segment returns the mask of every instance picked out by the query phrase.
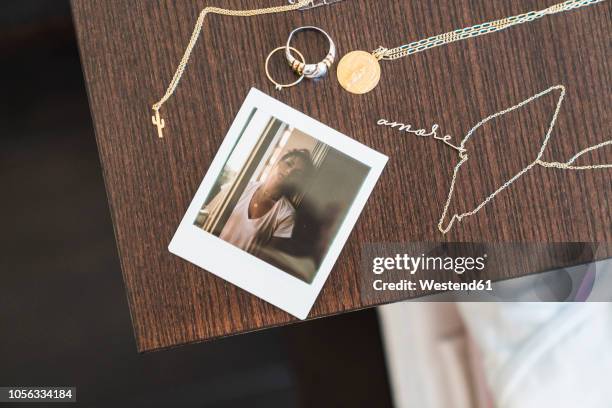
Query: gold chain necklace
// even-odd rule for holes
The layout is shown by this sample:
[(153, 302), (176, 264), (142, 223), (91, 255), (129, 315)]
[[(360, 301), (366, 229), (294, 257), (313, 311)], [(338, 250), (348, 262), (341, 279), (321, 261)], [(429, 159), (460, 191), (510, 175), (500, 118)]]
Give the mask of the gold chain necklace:
[[(460, 147), (463, 151), (459, 153), (460, 160), (455, 166), (446, 202), (440, 219), (438, 223), (438, 229), (445, 235), (453, 226), (454, 222), (460, 222), (465, 218), (476, 214), (499, 194), (510, 187), (513, 183), (536, 166), (564, 170), (577, 171), (601, 169), (612, 169), (612, 163), (585, 165), (575, 165), (576, 161), (586, 154), (607, 146), (612, 146), (612, 140), (608, 140), (581, 150), (568, 160), (563, 162), (542, 160), (550, 139), (566, 93), (564, 85), (555, 85), (513, 106), (491, 115), (477, 123), (466, 135), (461, 142)], [(560, 91), (555, 110), (542, 143), (535, 159), (529, 164), (505, 182), (476, 206), (472, 209), (461, 213), (457, 212), (449, 217), (449, 208), (456, 189), (458, 173), (470, 156), (465, 146), (479, 129), (487, 123), (506, 114), (522, 108), (536, 100), (555, 91)]]
[(165, 93), (161, 99), (152, 106), (154, 113), (152, 117), (152, 122), (157, 128), (159, 138), (163, 138), (163, 130), (165, 126), (165, 120), (160, 117), (159, 111), (165, 102), (171, 97), (179, 83), (185, 69), (189, 61), (192, 51), (196, 44), (203, 26), (204, 20), (207, 14), (217, 14), (221, 15), (247, 17), (268, 14), (282, 13), (299, 9), (308, 5), (313, 0), (301, 0), (292, 4), (258, 9), (246, 10), (232, 10), (215, 7), (206, 7), (200, 13), (192, 33), (190, 40), (172, 79)]
[(377, 86), (381, 75), (380, 60), (394, 60), (446, 44), (499, 31), (517, 25), (529, 22), (546, 16), (587, 6), (604, 1), (605, 0), (570, 0), (549, 7), (539, 11), (534, 11), (490, 22), (452, 31), (407, 44), (391, 49), (380, 47), (370, 53), (363, 51), (353, 51), (344, 56), (339, 63), (337, 70), (338, 80), (343, 88), (354, 94), (363, 94), (369, 92)]

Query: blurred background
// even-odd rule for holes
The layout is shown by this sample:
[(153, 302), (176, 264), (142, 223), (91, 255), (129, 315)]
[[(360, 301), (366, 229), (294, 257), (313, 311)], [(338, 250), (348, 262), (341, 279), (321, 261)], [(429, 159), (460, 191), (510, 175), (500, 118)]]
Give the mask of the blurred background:
[(149, 354), (137, 355), (119, 264), (69, 6), (68, 0), (19, 0), (0, 3), (0, 67), (4, 94), (0, 101), (0, 173), (1, 199), (0, 223), (4, 231), (0, 239), (0, 386), (77, 386), (78, 406), (98, 407), (235, 407), (392, 406), (375, 309)]

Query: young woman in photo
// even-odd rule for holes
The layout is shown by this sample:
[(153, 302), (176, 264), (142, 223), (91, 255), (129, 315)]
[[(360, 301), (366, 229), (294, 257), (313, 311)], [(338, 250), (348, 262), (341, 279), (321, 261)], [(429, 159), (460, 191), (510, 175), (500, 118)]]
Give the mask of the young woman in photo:
[[(282, 249), (286, 243), (292, 236), (295, 220), (295, 209), (291, 203), (289, 197), (303, 188), (306, 178), (312, 169), (313, 165), (310, 152), (306, 149), (288, 151), (278, 160), (265, 180), (257, 182), (253, 181), (249, 183), (245, 189), (220, 233), (219, 238), (253, 254), (257, 254), (261, 248), (268, 247)], [(225, 185), (207, 207), (213, 209), (224, 197), (230, 185)]]

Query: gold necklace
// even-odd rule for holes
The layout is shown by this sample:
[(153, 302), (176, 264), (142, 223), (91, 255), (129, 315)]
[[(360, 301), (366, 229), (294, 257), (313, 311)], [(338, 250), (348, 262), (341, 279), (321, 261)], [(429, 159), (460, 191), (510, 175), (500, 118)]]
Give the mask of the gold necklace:
[[(555, 85), (513, 106), (491, 115), (477, 123), (466, 135), (461, 142), (460, 146), (462, 150), (459, 154), (460, 161), (455, 166), (446, 202), (440, 219), (438, 223), (438, 228), (442, 234), (446, 234), (453, 226), (454, 222), (460, 222), (465, 218), (476, 214), (499, 194), (510, 187), (513, 183), (536, 166), (564, 170), (577, 171), (601, 169), (612, 169), (612, 163), (585, 165), (575, 165), (576, 161), (587, 153), (612, 145), (612, 139), (583, 149), (566, 161), (561, 162), (555, 161), (544, 161), (543, 157), (550, 139), (566, 93), (564, 85)], [(461, 213), (457, 212), (449, 216), (449, 208), (455, 192), (458, 173), (470, 156), (465, 146), (468, 141), (473, 137), (475, 132), (488, 122), (509, 113), (526, 106), (532, 102), (554, 91), (560, 91), (555, 110), (536, 158), (529, 164), (510, 178), (472, 209)]]
[(300, 0), (292, 4), (288, 5), (249, 10), (231, 10), (215, 7), (206, 7), (200, 13), (194, 28), (185, 52), (165, 93), (161, 99), (152, 106), (154, 113), (152, 117), (152, 124), (157, 127), (158, 137), (163, 139), (163, 130), (165, 127), (165, 120), (160, 117), (159, 111), (163, 105), (172, 95), (178, 85), (199, 37), (206, 15), (210, 13), (214, 14), (245, 17), (286, 12), (296, 10), (307, 6), (313, 0)]
[(344, 56), (340, 61), (337, 68), (337, 74), (338, 80), (342, 87), (349, 92), (356, 94), (363, 94), (369, 92), (377, 86), (381, 75), (380, 60), (394, 60), (427, 50), (431, 48), (462, 40), (487, 34), (532, 21), (549, 15), (587, 6), (604, 1), (605, 0), (569, 0), (538, 11), (534, 11), (449, 32), (406, 44), (392, 49), (381, 47), (370, 53), (363, 51), (353, 51)]

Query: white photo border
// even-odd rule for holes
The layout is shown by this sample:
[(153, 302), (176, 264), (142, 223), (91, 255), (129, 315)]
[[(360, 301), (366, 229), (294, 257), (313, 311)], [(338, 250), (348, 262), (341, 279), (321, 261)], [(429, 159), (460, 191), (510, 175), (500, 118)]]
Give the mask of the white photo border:
[[(330, 273), (383, 170), (387, 162), (388, 157), (325, 125), (252, 87), (223, 141), (168, 247), (170, 252), (198, 266), (297, 317), (302, 320), (306, 318)], [(362, 163), (370, 168), (352, 204), (320, 265), (312, 282), (307, 283), (202, 229), (194, 225), (194, 221), (240, 137), (242, 129), (254, 107), (260, 109), (306, 133), (318, 140)]]

